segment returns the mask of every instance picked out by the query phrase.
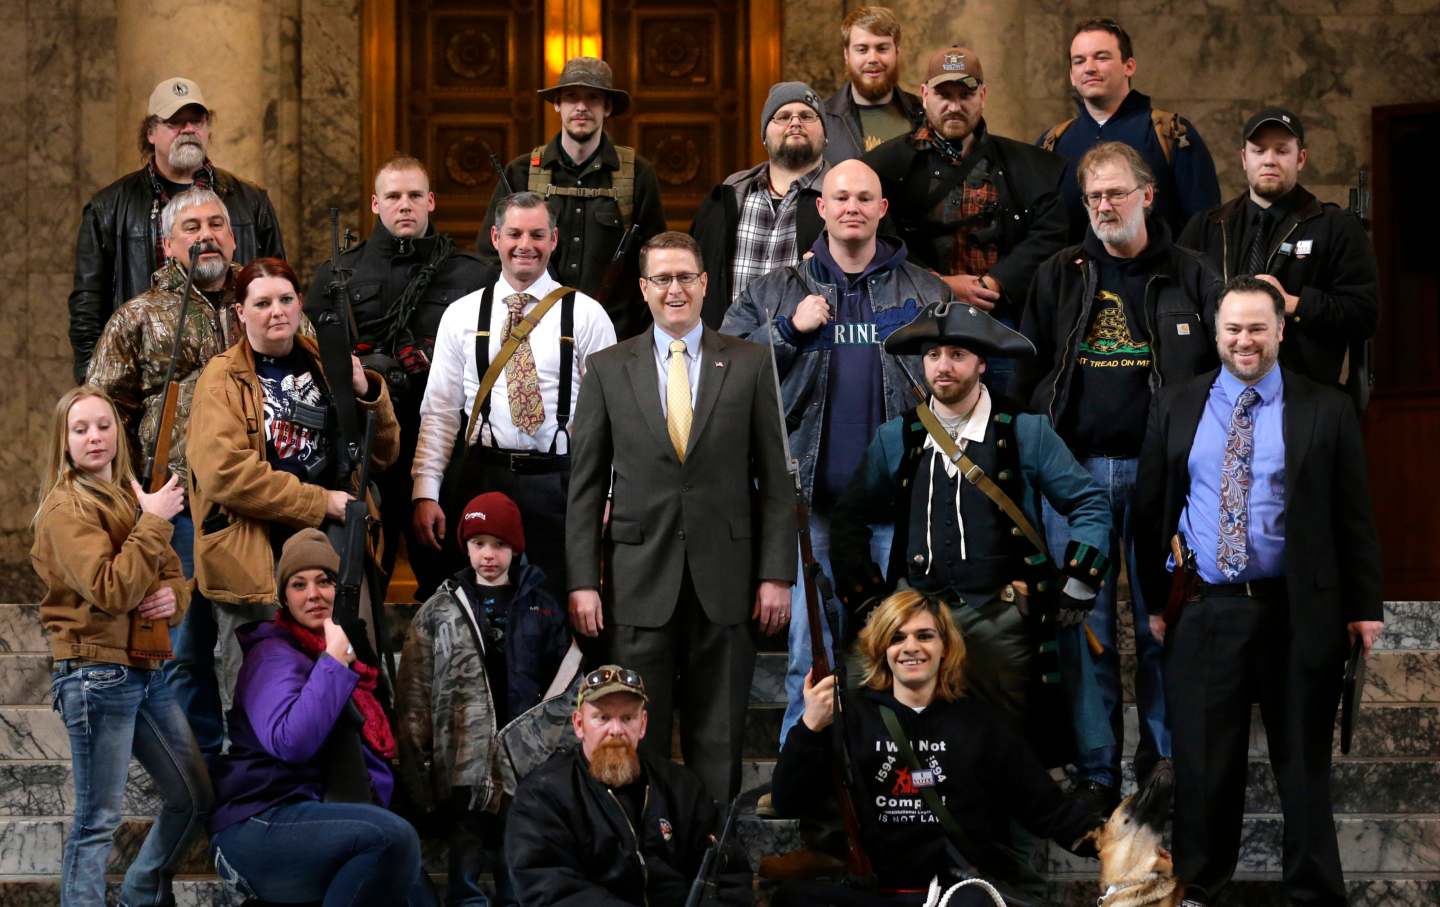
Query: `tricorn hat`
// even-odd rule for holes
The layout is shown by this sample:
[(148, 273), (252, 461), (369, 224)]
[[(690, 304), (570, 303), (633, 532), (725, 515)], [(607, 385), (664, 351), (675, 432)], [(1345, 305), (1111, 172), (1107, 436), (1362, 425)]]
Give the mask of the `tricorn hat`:
[(610, 116), (619, 116), (626, 112), (631, 104), (628, 92), (615, 88), (612, 69), (607, 63), (597, 57), (576, 57), (566, 62), (556, 84), (537, 91), (542, 100), (553, 102), (557, 100), (562, 90), (568, 87), (584, 87), (601, 91), (610, 98), (612, 106)]
[(1035, 347), (1029, 339), (973, 306), (953, 301), (928, 304), (909, 324), (897, 330), (884, 340), (883, 348), (886, 352), (897, 355), (920, 355), (930, 346), (944, 344), (963, 347), (980, 356), (1019, 358), (1036, 355)]

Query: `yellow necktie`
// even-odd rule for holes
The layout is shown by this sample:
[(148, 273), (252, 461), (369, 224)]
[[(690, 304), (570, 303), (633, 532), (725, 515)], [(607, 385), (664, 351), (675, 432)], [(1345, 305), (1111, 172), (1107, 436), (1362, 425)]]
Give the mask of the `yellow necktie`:
[(670, 344), (670, 351), (667, 380), (667, 427), (672, 443), (681, 462), (685, 459), (687, 443), (692, 421), (692, 408), (689, 376), (686, 361), (686, 344), (680, 340), (673, 340)]

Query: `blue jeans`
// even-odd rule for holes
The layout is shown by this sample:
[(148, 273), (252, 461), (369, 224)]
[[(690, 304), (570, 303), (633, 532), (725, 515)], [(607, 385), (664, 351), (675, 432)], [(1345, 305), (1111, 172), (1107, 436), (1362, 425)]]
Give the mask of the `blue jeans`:
[[(780, 734), (780, 742), (782, 746), (790, 730), (804, 712), (803, 687), (812, 663), (809, 622), (802, 577), (803, 563), (792, 591), (791, 618), (788, 635), (788, 656), (785, 683), (787, 701)], [(810, 516), (810, 531), (813, 554), (825, 575), (833, 578), (830, 561), (830, 521), (828, 516), (812, 512)], [(871, 525), (870, 554), (883, 571), (888, 567), (889, 550), (893, 536), (893, 526), (887, 525)], [(838, 653), (830, 625), (823, 627), (823, 638), (834, 666), (843, 655)], [(844, 611), (838, 600), (833, 599), (824, 605), (837, 609), (841, 632), (844, 636)]]
[[(176, 700), (187, 717), (202, 755), (208, 760), (221, 755), (224, 737), (223, 717), (214, 657), (218, 631), (213, 605), (193, 586), (191, 602), (180, 624), (169, 630), (174, 657), (165, 663), (162, 670)], [(187, 577), (193, 577), (194, 523), (188, 511), (183, 511), (173, 518), (172, 546), (181, 560), (182, 569)]]
[(120, 823), (132, 752), (152, 778), (164, 805), (125, 876), (121, 893), (122, 903), (135, 907), (174, 904), (172, 878), (192, 839), (202, 831), (214, 798), (210, 781), (191, 731), (160, 672), (112, 664), (88, 664), (78, 667), (58, 661), (52, 676), (52, 701), (64, 720), (69, 735), (76, 800), (74, 822), (63, 850), (61, 907), (91, 907), (105, 903), (105, 872), (113, 836)]
[[(1087, 622), (1105, 650), (1094, 659), (1095, 673), (1116, 744), (1082, 752), (1077, 759), (1080, 778), (1119, 788), (1123, 742), (1123, 707), (1117, 639), (1116, 585), (1122, 553), (1127, 567), (1136, 640), (1136, 698), (1140, 720), (1136, 759), (1137, 776), (1143, 779), (1158, 758), (1170, 758), (1171, 741), (1167, 723), (1162, 672), (1163, 646), (1150, 635), (1146, 608), (1137, 581), (1132, 515), (1138, 459), (1094, 457), (1079, 462), (1108, 494), (1113, 526), (1110, 542), (1111, 564)], [(1046, 503), (1043, 511), (1047, 540), (1055, 557), (1063, 557), (1069, 534), (1066, 520)], [(1077, 736), (1082, 736), (1085, 729), (1077, 726)]]
[(325, 803), (307, 800), (277, 805), (220, 831), (212, 839), (216, 870), (222, 881), (247, 897), (275, 903), (322, 902), (325, 907), (390, 907), (434, 904), (422, 871), (419, 839), (413, 827), (400, 816), (373, 804)]

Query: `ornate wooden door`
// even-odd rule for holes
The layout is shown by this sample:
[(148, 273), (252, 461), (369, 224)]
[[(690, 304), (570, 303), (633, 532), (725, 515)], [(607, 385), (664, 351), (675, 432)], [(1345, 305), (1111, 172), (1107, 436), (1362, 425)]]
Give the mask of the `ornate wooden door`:
[(503, 163), (535, 147), (544, 129), (543, 110), (536, 93), (543, 86), (544, 58), (543, 4), (538, 0), (476, 3), (471, 0), (411, 0), (400, 4), (396, 134), (402, 149), (425, 162), (437, 197), (436, 226), (468, 248), (482, 222), (496, 179), (487, 148)]
[(747, 5), (743, 0), (697, 0), (688, 3), (671, 0), (608, 0), (604, 5), (604, 45), (606, 58), (614, 70), (618, 86), (632, 93), (632, 112), (608, 125), (613, 141), (634, 146), (654, 167), (660, 184), (665, 212), (672, 227), (687, 229), (702, 198), (729, 174), (754, 163), (763, 156), (756, 128), (743, 117), (748, 104)]

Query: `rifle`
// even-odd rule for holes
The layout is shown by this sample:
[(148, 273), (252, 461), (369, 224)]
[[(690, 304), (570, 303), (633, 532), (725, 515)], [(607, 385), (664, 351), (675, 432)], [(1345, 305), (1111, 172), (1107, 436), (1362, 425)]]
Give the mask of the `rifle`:
[(699, 907), (707, 891), (714, 896), (716, 885), (713, 876), (723, 856), (724, 849), (732, 829), (739, 801), (740, 795), (737, 795), (730, 804), (720, 837), (716, 839), (713, 834), (709, 836), (711, 842), (704, 855), (698, 872), (685, 902), (685, 907)]
[[(1374, 376), (1370, 366), (1373, 361), (1373, 337), (1360, 341), (1351, 341), (1347, 363), (1349, 374), (1346, 389), (1357, 407), (1358, 412), (1363, 414), (1368, 405), (1373, 388)], [(1371, 227), (1371, 197), (1368, 168), (1362, 167), (1358, 170), (1356, 186), (1350, 188), (1348, 210), (1357, 218), (1368, 234)]]
[[(336, 456), (336, 485), (338, 489), (356, 488), (356, 498), (347, 504), (344, 524), (327, 523), (326, 534), (340, 556), (340, 573), (337, 584), (333, 618), (345, 631), (362, 662), (385, 667), (393, 685), (395, 670), (383, 624), (383, 601), (370, 600), (376, 640), (385, 657), (383, 666), (369, 640), (365, 621), (360, 613), (362, 589), (368, 577), (368, 541), (370, 518), (367, 496), (370, 457), (375, 431), (375, 414), (366, 412), (362, 425), (361, 412), (352, 384), (352, 355), (358, 332), (349, 302), (348, 285), (350, 271), (340, 266), (339, 208), (330, 208), (332, 243), (331, 280), (326, 293), (327, 306), (314, 319), (322, 366), (334, 408), (338, 432), (334, 445)], [(369, 582), (371, 593), (376, 593), (380, 584)]]
[[(917, 410), (920, 414), (923, 423), (927, 415), (932, 419), (936, 418), (928, 404), (928, 395), (923, 384), (915, 377), (902, 357), (895, 355), (895, 360), (911, 386), (911, 390), (917, 400)], [(1087, 622), (1081, 622), (1086, 642), (1092, 654), (1098, 657), (1103, 651), (1103, 646)], [(1047, 562), (1053, 565), (1053, 561), (1041, 539), (1033, 537), (1034, 530), (1024, 525), (1019, 525), (1041, 554), (1046, 556)], [(956, 457), (962, 456), (957, 449)], [(1030, 594), (1028, 588), (1025, 593)]]
[(602, 277), (601, 283), (595, 298), (608, 312), (613, 295), (623, 278), (628, 248), (639, 224), (632, 224), (623, 234)]
[(832, 668), (828, 651), (824, 641), (825, 607), (820, 597), (818, 582), (824, 581), (828, 591), (829, 585), (814, 554), (809, 526), (810, 516), (801, 478), (798, 459), (793, 455), (789, 444), (773, 334), (773, 315), (766, 312), (766, 325), (783, 452), (793, 484), (804, 593), (810, 632), (813, 683), (836, 673), (837, 685), (834, 698), (835, 717), (831, 724), (837, 760), (830, 763), (831, 778), (846, 838), (848, 875), (863, 887), (873, 887), (874, 869), (863, 848), (860, 821), (851, 792), (856, 789), (853, 768), (843, 728), (844, 720), (839, 676)]
[[(189, 246), (187, 273), (180, 309), (176, 319), (170, 357), (166, 371), (161, 409), (155, 435), (146, 454), (142, 471), (148, 493), (155, 493), (169, 481), (169, 464), (171, 443), (177, 411), (180, 381), (176, 377), (178, 359), (181, 353), (184, 327), (194, 286), (195, 265), (203, 245), (198, 242)], [(127, 654), (134, 658), (167, 660), (173, 657), (167, 621), (143, 620), (135, 610), (130, 613)]]
[(509, 180), (502, 163), (495, 154), (493, 150), (488, 144), (481, 142), (497, 176), (498, 183), (503, 189), (507, 197), (516, 193)]

